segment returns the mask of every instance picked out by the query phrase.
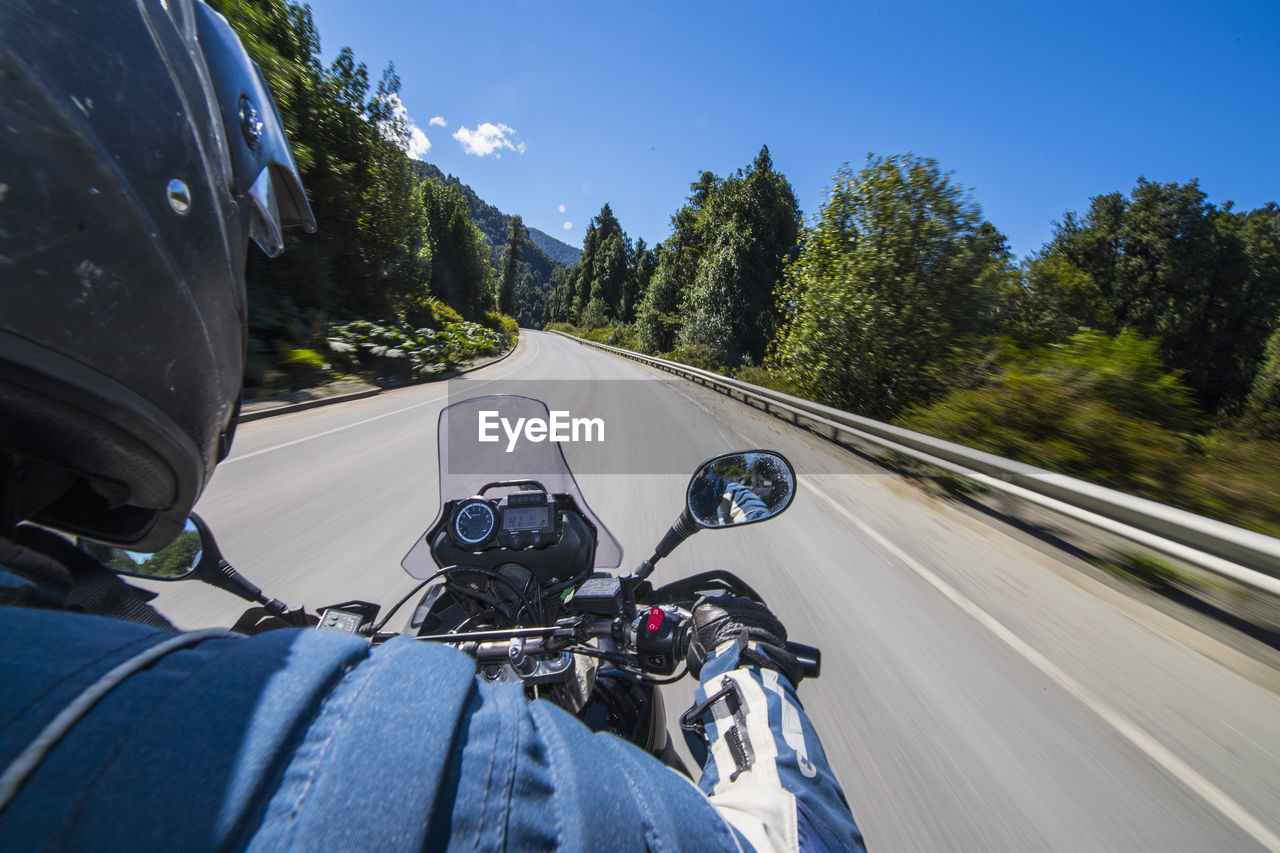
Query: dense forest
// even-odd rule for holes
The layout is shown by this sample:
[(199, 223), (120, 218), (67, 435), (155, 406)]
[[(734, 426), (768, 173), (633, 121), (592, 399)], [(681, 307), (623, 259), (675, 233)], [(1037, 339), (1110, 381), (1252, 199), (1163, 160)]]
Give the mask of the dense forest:
[(766, 146), (746, 169), (724, 179), (705, 171), (694, 185), (690, 202), (673, 217), (673, 232), (667, 241), (650, 249), (640, 240), (632, 243), (607, 204), (588, 226), (579, 262), (560, 277), (547, 305), (548, 319), (590, 329), (616, 322), (646, 350), (664, 353), (679, 344), (683, 356), (737, 365), (760, 362), (781, 318), (772, 295), (785, 265), (795, 256), (801, 216), (793, 191), (784, 177), (775, 171)]
[(516, 264), (511, 304), (500, 310), (514, 316), (521, 326), (541, 328), (545, 321), (543, 314), (547, 292), (552, 288), (554, 271), (566, 265), (560, 258), (567, 258), (575, 264), (579, 254), (577, 250), (533, 228), (525, 228), (523, 232), (516, 231), (521, 237), (518, 257), (511, 247), (513, 221), (521, 217), (506, 215), (480, 198), (473, 189), (452, 175), (447, 176), (431, 163), (413, 160), (410, 167), (421, 179), (455, 188), (467, 202), (473, 220), (489, 242), (491, 249), (491, 261), (495, 269), (502, 270), (510, 258), (515, 258)]
[(581, 251), (557, 239), (534, 227), (529, 228), (531, 240), (551, 258), (562, 265), (571, 266), (579, 262)]
[[(515, 341), (515, 295), (547, 286), (557, 263), (527, 243), (527, 233), (475, 198), (468, 188), (407, 157), (408, 125), (399, 101), (400, 80), (391, 65), (372, 83), (367, 68), (345, 47), (329, 65), (321, 63), (319, 37), (308, 7), (283, 0), (214, 0), (213, 5), (226, 16), (269, 81), (318, 223), (316, 235), (288, 233), (285, 254), (274, 261), (252, 252), (248, 266), (250, 336), (246, 385), (266, 394), (347, 374), (402, 380), (428, 377), (472, 356), (495, 352)], [(524, 294), (527, 309), (540, 310), (543, 300), (531, 292)], [(493, 221), (502, 235), (486, 234), (479, 224)]]
[(841, 168), (816, 219), (805, 226), (786, 178), (774, 170), (766, 147), (751, 165), (724, 179), (704, 171), (692, 184), (687, 204), (673, 215), (671, 237), (642, 257), (606, 206), (588, 230), (580, 262), (559, 277), (546, 311), (559, 328), (692, 364), (1275, 534), (1280, 532), (1280, 209), (1274, 203), (1249, 212), (1212, 204), (1197, 182), (1159, 183), (1140, 178), (1130, 192), (1098, 194), (1084, 213), (1066, 212), (1042, 250), (1017, 261), (997, 227), (934, 160), (915, 156), (869, 156), (862, 169)]

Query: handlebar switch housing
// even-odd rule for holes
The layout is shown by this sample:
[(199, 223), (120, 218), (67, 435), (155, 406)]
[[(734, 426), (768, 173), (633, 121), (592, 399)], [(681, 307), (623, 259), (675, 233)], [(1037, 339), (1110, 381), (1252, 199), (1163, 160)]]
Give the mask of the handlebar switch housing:
[(665, 613), (659, 608), (655, 607), (640, 614), (635, 627), (635, 647), (641, 667), (646, 671), (666, 675), (675, 671), (679, 657), (679, 648), (682, 644), (683, 636), (679, 620)]
[(320, 609), (320, 617), (316, 628), (322, 630), (331, 630), (343, 633), (370, 635), (373, 631), (373, 625), (381, 606), (371, 602), (354, 600), (328, 606)]

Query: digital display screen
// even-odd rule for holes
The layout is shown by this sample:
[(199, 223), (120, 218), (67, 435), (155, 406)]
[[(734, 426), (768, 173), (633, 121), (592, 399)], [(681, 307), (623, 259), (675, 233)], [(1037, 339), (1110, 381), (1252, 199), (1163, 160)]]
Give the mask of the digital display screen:
[(507, 507), (504, 511), (504, 530), (534, 530), (549, 527), (549, 506), (545, 505), (540, 506), (518, 507)]

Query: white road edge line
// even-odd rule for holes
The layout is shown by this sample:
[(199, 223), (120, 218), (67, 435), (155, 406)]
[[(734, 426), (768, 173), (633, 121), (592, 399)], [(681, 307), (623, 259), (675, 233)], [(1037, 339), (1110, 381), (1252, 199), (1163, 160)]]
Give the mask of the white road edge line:
[(327, 430), (277, 445), (230, 458), (222, 462), (219, 467), (228, 465), (315, 439), (382, 419), (388, 417), (425, 406), (446, 399), (447, 395), (440, 395), (407, 407)]
[(1280, 852), (1280, 838), (1238, 803), (1121, 713), (1115, 710), (1021, 639), (979, 606), (822, 491), (801, 479), (800, 484), (821, 499), (981, 624), (999, 639), (1093, 712), (1122, 736), (1175, 778), (1270, 851)]
[[(443, 394), (403, 408), (307, 436), (277, 445), (237, 456), (233, 456), (220, 463), (219, 467), (224, 467), (231, 464), (332, 434), (425, 406), (448, 398), (449, 394)], [(488, 382), (509, 376), (512, 371), (508, 371), (495, 376), (476, 381)]]

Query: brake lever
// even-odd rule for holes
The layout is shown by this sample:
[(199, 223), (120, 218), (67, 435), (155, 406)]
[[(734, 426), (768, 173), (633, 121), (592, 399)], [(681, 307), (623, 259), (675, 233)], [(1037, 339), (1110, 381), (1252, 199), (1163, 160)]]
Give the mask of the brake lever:
[(742, 579), (727, 571), (721, 570), (711, 570), (686, 577), (652, 590), (645, 598), (652, 601), (676, 601), (685, 600), (696, 601), (699, 593), (711, 591), (720, 591), (749, 598), (764, 604), (764, 598)]

